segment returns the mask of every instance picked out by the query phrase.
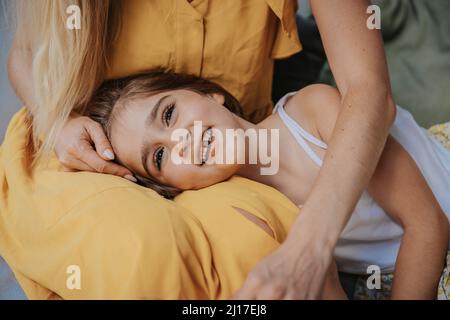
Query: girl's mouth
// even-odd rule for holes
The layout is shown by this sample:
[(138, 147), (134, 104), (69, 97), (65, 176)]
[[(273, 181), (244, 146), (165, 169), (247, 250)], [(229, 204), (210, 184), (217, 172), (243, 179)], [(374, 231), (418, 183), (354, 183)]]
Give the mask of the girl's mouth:
[(201, 159), (201, 165), (205, 164), (212, 154), (212, 148), (214, 140), (214, 136), (212, 134), (212, 127), (208, 127), (204, 132), (202, 138)]

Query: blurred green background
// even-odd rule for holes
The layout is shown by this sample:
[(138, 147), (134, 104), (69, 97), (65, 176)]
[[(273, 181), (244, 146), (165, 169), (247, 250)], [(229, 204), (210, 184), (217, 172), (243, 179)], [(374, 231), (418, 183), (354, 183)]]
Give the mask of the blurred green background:
[[(381, 29), (384, 41), (394, 98), (397, 104), (410, 111), (421, 126), (428, 127), (434, 124), (450, 121), (450, 0), (373, 0), (372, 2), (381, 8)], [(312, 39), (311, 45), (306, 47), (307, 52), (303, 53), (307, 58), (303, 69), (311, 71), (311, 66), (319, 66), (320, 62), (324, 62), (323, 67), (315, 70), (319, 73), (314, 82), (334, 83), (329, 67), (323, 57), (318, 44)], [(309, 10), (301, 10), (301, 14), (307, 27), (309, 22), (314, 23)], [(304, 39), (308, 44), (313, 31), (308, 31)], [(304, 0), (300, 5), (306, 9), (308, 1)]]

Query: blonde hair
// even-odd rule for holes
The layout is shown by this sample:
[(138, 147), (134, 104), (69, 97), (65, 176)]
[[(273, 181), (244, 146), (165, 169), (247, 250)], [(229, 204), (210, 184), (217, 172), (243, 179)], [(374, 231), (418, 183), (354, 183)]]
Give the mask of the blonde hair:
[[(105, 78), (108, 60), (108, 53), (120, 27), (120, 1), (112, 0), (31, 0), (18, 0), (16, 4), (17, 20), (17, 30), (16, 35), (19, 45), (24, 48), (31, 50), (33, 58), (32, 67), (32, 77), (36, 106), (28, 106), (32, 111), (32, 134), (33, 144), (36, 148), (35, 160), (42, 155), (48, 155), (54, 147), (58, 134), (72, 111), (82, 114), (86, 111), (89, 102), (96, 90)], [(81, 29), (70, 30), (66, 28), (66, 20), (69, 15), (65, 12), (70, 5), (77, 5), (81, 10)]]

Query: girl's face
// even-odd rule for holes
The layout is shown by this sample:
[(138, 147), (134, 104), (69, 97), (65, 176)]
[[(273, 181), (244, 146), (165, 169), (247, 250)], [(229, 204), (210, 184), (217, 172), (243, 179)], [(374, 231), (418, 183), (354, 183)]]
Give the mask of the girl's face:
[[(135, 173), (143, 177), (152, 177), (164, 184), (184, 190), (197, 189), (203, 188), (225, 180), (235, 174), (239, 166), (235, 160), (233, 164), (217, 164), (213, 162), (218, 150), (225, 152), (223, 139), (214, 139), (220, 132), (225, 138), (225, 130), (241, 128), (238, 118), (223, 106), (224, 99), (221, 94), (203, 95), (187, 90), (172, 90), (146, 97), (132, 99), (117, 107), (116, 114), (111, 123), (111, 143), (117, 158), (127, 167)], [(174, 161), (174, 156), (185, 161)], [(196, 125), (196, 134), (194, 134), (194, 121)]]

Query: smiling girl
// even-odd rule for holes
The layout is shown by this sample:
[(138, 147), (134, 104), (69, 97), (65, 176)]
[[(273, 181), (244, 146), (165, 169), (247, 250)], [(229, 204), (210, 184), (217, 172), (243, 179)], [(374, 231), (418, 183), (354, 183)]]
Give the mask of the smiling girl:
[[(340, 95), (334, 88), (322, 85), (313, 85), (285, 96), (278, 102), (272, 115), (256, 125), (243, 119), (238, 101), (222, 87), (201, 78), (157, 70), (105, 83), (99, 90), (91, 110), (91, 116), (103, 126), (110, 140), (118, 162), (134, 172), (140, 183), (171, 199), (183, 190), (201, 189), (226, 180), (234, 175), (239, 175), (274, 187), (300, 206), (305, 202), (314, 185), (340, 110)], [(379, 163), (367, 189), (357, 204), (350, 220), (342, 233), (333, 255), (340, 271), (364, 275), (368, 265), (378, 265), (383, 273), (395, 272), (392, 299), (431, 299), (435, 297), (448, 245), (450, 205), (450, 152), (419, 127), (408, 112), (397, 106), (397, 116)], [(265, 163), (218, 163), (211, 161), (220, 149), (223, 154), (233, 149), (235, 155), (240, 151), (248, 157), (250, 151), (245, 143), (238, 144), (235, 139), (218, 139), (218, 134), (226, 138), (225, 130), (244, 130), (279, 129), (279, 153), (271, 155), (279, 158), (279, 171), (272, 175), (261, 175), (260, 170)], [(337, 297), (341, 292), (335, 277), (325, 287), (324, 296)], [(177, 164), (171, 160), (173, 151), (183, 158), (200, 157), (202, 161)], [(173, 138), (174, 131), (181, 129), (189, 133), (180, 149), (180, 142)], [(202, 134), (194, 140), (193, 130), (195, 121), (202, 121)]]

